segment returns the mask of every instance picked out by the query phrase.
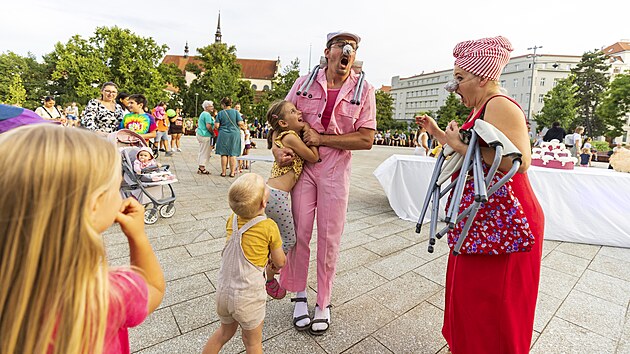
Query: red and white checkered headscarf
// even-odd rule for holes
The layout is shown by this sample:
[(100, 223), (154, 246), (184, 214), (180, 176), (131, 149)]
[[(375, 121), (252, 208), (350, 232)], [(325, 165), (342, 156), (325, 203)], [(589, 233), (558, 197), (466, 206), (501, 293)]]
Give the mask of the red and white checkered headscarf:
[(509, 40), (501, 36), (489, 38), (484, 38), (477, 40), (471, 40), (458, 43), (453, 50), (453, 55), (456, 59), (455, 64), (464, 70), (481, 77), (494, 80), (498, 80), (502, 70), (509, 60), (511, 52), (513, 48)]

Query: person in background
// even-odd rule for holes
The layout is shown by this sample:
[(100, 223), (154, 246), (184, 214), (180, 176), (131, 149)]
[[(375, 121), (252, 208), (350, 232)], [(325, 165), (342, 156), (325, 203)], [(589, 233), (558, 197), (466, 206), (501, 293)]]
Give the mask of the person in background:
[[(0, 180), (0, 252), (3, 256), (0, 283), (11, 285), (0, 287), (0, 353), (130, 353), (128, 328), (137, 326), (160, 305), (165, 291), (164, 276), (144, 229), (144, 207), (135, 198), (121, 199), (120, 190), (122, 177), (120, 153), (112, 143), (94, 133), (81, 129), (65, 129), (49, 123), (19, 127), (0, 136), (0, 165), (4, 167)], [(108, 266), (102, 234), (114, 223), (118, 223), (128, 242), (130, 266), (112, 268)]]
[(51, 96), (46, 96), (44, 99), (44, 104), (36, 109), (34, 112), (44, 119), (58, 122), (65, 125), (66, 119), (62, 113), (55, 105), (55, 99)]
[(579, 155), (580, 163), (579, 165), (582, 167), (591, 167), (592, 154), (591, 153), (590, 149), (585, 147), (586, 148), (582, 148), (581, 154)]
[(165, 156), (172, 156), (172, 153), (168, 145), (169, 135), (168, 136), (169, 126), (169, 120), (166, 114), (166, 110), (167, 104), (164, 102), (159, 102), (157, 106), (152, 110), (152, 114), (155, 119), (157, 127), (155, 142), (158, 146), (160, 150), (165, 152)]
[[(522, 163), (517, 173), (507, 184), (522, 207), (521, 211), (525, 218), (519, 219), (520, 223), (509, 224), (514, 208), (495, 213), (489, 224), (473, 222), (469, 233), (479, 232), (481, 227), (491, 227), (495, 224), (498, 232), (506, 233), (521, 232), (518, 225), (523, 223), (528, 229), (527, 237), (533, 234), (534, 242), (530, 251), (489, 255), (463, 254), (456, 256), (449, 252), (446, 275), (445, 306), (442, 333), (452, 353), (528, 353), (531, 343), (540, 276), (544, 227), (544, 213), (533, 191), (526, 172), (531, 162), (531, 150), (525, 115), (520, 106), (503, 92), (499, 80), (500, 74), (509, 60), (513, 45), (502, 36), (461, 42), (452, 50), (455, 61), (453, 76), (447, 87), (459, 95), (464, 105), (472, 110), (467, 120), (460, 128), (456, 121), (451, 121), (444, 130), (440, 129), (434, 119), (425, 115), (416, 118), (416, 122), (443, 145), (447, 144), (464, 157), (469, 146), (460, 139), (460, 129), (470, 129), (477, 119), (482, 119), (503, 133), (522, 152)], [(482, 146), (482, 155), (486, 164), (491, 165), (495, 151)], [(499, 170), (505, 172), (513, 165), (508, 158), (504, 158), (499, 165)], [(478, 216), (483, 217), (487, 209), (497, 207), (488, 201), (480, 210)], [(450, 244), (457, 236), (451, 231), (448, 236)], [(473, 198), (468, 194), (462, 198), (462, 204)], [(461, 231), (462, 223), (458, 223), (455, 228)]]
[(68, 120), (67, 125), (73, 127), (77, 126), (78, 122), (79, 110), (76, 102), (71, 102), (71, 104), (65, 109), (65, 113)]
[(89, 130), (100, 132), (105, 135), (118, 130), (121, 122), (124, 116), (122, 107), (114, 101), (118, 94), (117, 85), (112, 82), (105, 82), (101, 88), (101, 97), (97, 99), (91, 99), (85, 107), (81, 121), (81, 126)]
[(203, 111), (200, 115), (198, 121), (198, 126), (196, 130), (196, 137), (199, 143), (198, 164), (198, 174), (208, 175), (211, 173), (206, 168), (211, 155), (215, 137), (213, 129), (214, 129), (215, 120), (211, 114), (214, 110), (213, 102), (209, 100), (204, 100), (202, 104)]
[(171, 138), (171, 151), (175, 152), (176, 151), (181, 152), (180, 142), (183, 131), (183, 119), (181, 115), (181, 110), (182, 109), (178, 108), (174, 110), (170, 109), (166, 111), (170, 122), (169, 127), (169, 134)]
[(128, 129), (138, 134), (148, 141), (156, 136), (156, 130), (157, 128), (154, 117), (146, 112), (145, 108), (148, 104), (146, 97), (140, 94), (134, 94), (129, 97), (128, 104), (131, 112), (124, 117), (120, 124), (120, 129)]
[(231, 107), (233, 102), (229, 97), (225, 97), (221, 101), (222, 110), (218, 114), (215, 123), (215, 128), (217, 128), (219, 133), (216, 144), (216, 153), (221, 156), (221, 176), (225, 178), (228, 162), (230, 167), (230, 177), (235, 177), (238, 167), (236, 157), (242, 154), (240, 132), (246, 127), (239, 112)]
[(424, 127), (419, 127), (415, 135), (414, 144), (415, 144), (414, 155), (425, 156), (429, 156), (428, 135)]
[(569, 146), (572, 156), (576, 157), (578, 156), (580, 151), (581, 151), (582, 145), (583, 140), (582, 135), (584, 131), (584, 127), (582, 126), (577, 126), (572, 136), (571, 140), (573, 145)]
[(130, 95), (129, 93), (125, 92), (119, 92), (116, 98), (116, 103), (120, 105), (123, 110), (123, 116), (131, 112), (129, 110), (128, 107), (128, 99)]
[(560, 126), (560, 122), (556, 122), (558, 121), (552, 123), (552, 128), (549, 129), (544, 136), (543, 139), (544, 142), (549, 142), (554, 139), (558, 140), (558, 142), (563, 142), (564, 138), (566, 135), (566, 131)]

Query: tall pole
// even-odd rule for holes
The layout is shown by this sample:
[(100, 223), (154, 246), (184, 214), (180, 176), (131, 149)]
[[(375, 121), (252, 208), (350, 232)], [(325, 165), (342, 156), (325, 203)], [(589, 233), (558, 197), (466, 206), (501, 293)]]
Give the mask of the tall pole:
[(532, 63), (531, 67), (532, 71), (530, 83), (530, 93), (528, 105), (528, 109), (527, 120), (531, 122), (532, 106), (534, 101), (533, 100), (533, 90), (534, 78), (536, 61), (536, 57), (541, 55), (536, 55), (536, 50), (542, 48), (542, 46), (537, 46), (535, 45), (532, 47), (527, 48), (527, 50), (533, 50), (533, 54), (527, 56), (532, 58)]
[(310, 73), (311, 66), (312, 48), (312, 44), (309, 44), (309, 57), (308, 66), (308, 70)]
[(198, 117), (198, 95), (200, 94), (196, 93), (195, 94), (195, 116)]

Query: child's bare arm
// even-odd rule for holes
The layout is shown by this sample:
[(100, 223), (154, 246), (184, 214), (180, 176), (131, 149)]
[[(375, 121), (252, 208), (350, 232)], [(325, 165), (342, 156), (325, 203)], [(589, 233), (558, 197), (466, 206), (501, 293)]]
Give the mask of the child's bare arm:
[(287, 134), (282, 138), (282, 142), (285, 147), (291, 148), (294, 152), (305, 160), (309, 162), (318, 162), (319, 158), (319, 154), (317, 148), (308, 147), (300, 138), (293, 134)]
[(165, 289), (165, 282), (162, 270), (150, 244), (144, 228), (144, 208), (138, 201), (133, 198), (129, 198), (124, 201), (120, 211), (116, 218), (128, 240), (130, 251), (130, 264), (140, 269), (148, 284), (149, 293), (148, 296), (148, 307), (149, 313), (153, 312), (160, 304), (164, 295)]
[(286, 260), (286, 257), (281, 246), (277, 248), (271, 250), (271, 261), (273, 262), (273, 266), (277, 269), (281, 269), (285, 264)]

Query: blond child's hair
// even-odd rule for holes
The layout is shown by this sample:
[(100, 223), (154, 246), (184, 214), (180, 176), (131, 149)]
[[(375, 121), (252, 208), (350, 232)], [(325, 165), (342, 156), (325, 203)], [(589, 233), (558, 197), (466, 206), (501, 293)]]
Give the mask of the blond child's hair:
[(113, 184), (120, 171), (120, 157), (114, 145), (92, 132), (78, 129), (70, 129), (55, 125), (39, 124), (17, 128), (0, 136), (0, 166), (4, 166), (0, 178), (0, 258), (0, 353), (102, 353), (110, 301), (119, 301), (115, 295), (110, 299), (107, 267), (104, 248), (101, 237), (92, 225), (91, 201)]
[(236, 215), (245, 218), (252, 218), (258, 215), (258, 214), (261, 209), (265, 191), (265, 184), (264, 180), (260, 175), (253, 173), (249, 173), (241, 176), (230, 186), (228, 193), (229, 205)]
[(591, 153), (590, 152), (590, 149), (588, 148), (582, 148), (582, 153), (587, 154)]

